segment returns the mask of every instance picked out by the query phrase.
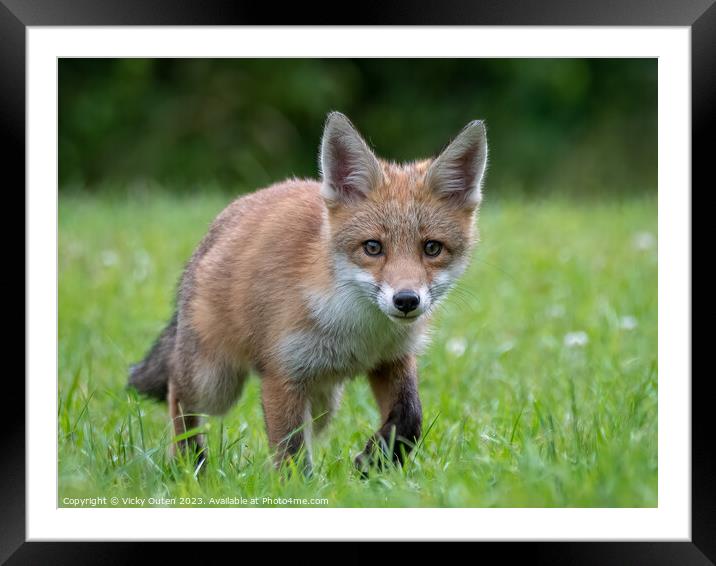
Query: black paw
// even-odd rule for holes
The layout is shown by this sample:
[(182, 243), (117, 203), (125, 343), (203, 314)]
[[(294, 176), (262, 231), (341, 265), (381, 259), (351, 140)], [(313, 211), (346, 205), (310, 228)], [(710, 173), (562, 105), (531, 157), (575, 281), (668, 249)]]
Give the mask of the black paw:
[(371, 470), (382, 471), (393, 466), (398, 466), (402, 465), (405, 455), (411, 449), (402, 442), (388, 444), (381, 436), (370, 440), (365, 448), (354, 460), (354, 464), (362, 478), (367, 478)]
[(365, 452), (361, 452), (354, 460), (354, 465), (359, 474), (362, 479), (368, 479), (370, 470), (375, 466), (374, 458), (370, 454)]

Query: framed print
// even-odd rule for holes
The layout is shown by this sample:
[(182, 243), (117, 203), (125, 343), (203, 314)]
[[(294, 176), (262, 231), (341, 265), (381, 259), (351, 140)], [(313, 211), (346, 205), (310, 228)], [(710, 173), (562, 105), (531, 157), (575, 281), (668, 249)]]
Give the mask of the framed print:
[(26, 186), (26, 382), (7, 394), (26, 402), (9, 427), (1, 556), (11, 563), (134, 560), (144, 541), (496, 541), (543, 561), (709, 564), (714, 560), (713, 454), (703, 378), (691, 374), (691, 185), (705, 182), (705, 137), (712, 129), (715, 9), (709, 2), (611, 7), (598, 14), (586, 5), (553, 5), (541, 13), (515, 2), (509, 10), (452, 5), (415, 14), (363, 12), (360, 21), (316, 25), (307, 11), (290, 23), (210, 5), (157, 10), (97, 3), (85, 8), (4, 0), (0, 20), (5, 82), (2, 113), (11, 144), (5, 155), (16, 184)]

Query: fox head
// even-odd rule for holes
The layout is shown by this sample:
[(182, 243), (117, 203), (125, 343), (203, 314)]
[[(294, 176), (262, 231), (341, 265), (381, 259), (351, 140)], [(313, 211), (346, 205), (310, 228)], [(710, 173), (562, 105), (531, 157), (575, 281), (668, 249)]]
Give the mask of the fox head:
[(482, 198), (481, 188), (487, 160), (487, 143), (484, 123), (479, 121), (470, 122), (436, 159), (397, 164), (378, 159), (348, 119), (342, 113), (334, 112), (328, 115), (321, 144), (320, 163), (322, 178), (321, 193), (328, 210), (328, 227), (336, 281), (342, 286), (347, 286), (378, 307), (387, 318), (398, 324), (411, 324), (433, 309), (467, 267), (476, 238), (475, 216)]

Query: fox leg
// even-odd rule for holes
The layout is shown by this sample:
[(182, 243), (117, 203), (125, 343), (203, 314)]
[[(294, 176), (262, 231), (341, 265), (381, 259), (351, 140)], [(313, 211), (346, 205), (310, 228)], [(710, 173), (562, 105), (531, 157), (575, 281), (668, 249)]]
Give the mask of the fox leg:
[(335, 414), (339, 406), (342, 397), (343, 389), (343, 383), (339, 383), (321, 387), (312, 393), (310, 398), (311, 408), (311, 414), (313, 422), (313, 431), (316, 435), (323, 432)]
[(283, 462), (291, 458), (303, 457), (303, 472), (310, 476), (312, 466), (310, 444), (312, 429), (312, 422), (310, 412), (310, 401), (304, 388), (279, 375), (268, 374), (262, 377), (262, 401), (269, 442), (272, 448), (276, 451), (275, 458), (276, 467), (280, 467)]
[[(186, 409), (182, 406), (180, 396), (176, 384), (170, 379), (168, 386), (167, 400), (174, 433), (176, 438), (191, 430), (200, 426), (202, 422), (202, 418), (198, 415), (192, 414), (186, 414)], [(173, 441), (170, 446), (170, 455), (175, 457), (178, 451), (197, 454), (197, 466), (204, 461), (205, 457), (204, 442), (203, 435), (196, 434), (178, 441)]]
[[(417, 388), (417, 365), (414, 356), (407, 356), (398, 360), (385, 363), (369, 372), (368, 377), (381, 414), (382, 426), (369, 440), (364, 450), (355, 460), (356, 466), (362, 470), (375, 463), (378, 449), (395, 462), (402, 464), (404, 457), (414, 446), (421, 434), (422, 422), (422, 410)], [(392, 454), (388, 453), (392, 445)]]

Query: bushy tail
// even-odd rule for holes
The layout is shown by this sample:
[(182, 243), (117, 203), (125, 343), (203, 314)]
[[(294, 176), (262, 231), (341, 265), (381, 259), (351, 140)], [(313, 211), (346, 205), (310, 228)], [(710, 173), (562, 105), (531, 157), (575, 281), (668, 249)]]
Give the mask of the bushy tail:
[(143, 361), (131, 366), (128, 385), (143, 394), (162, 400), (166, 400), (169, 376), (169, 362), (175, 343), (177, 328), (177, 314), (175, 313), (171, 321), (157, 339)]

